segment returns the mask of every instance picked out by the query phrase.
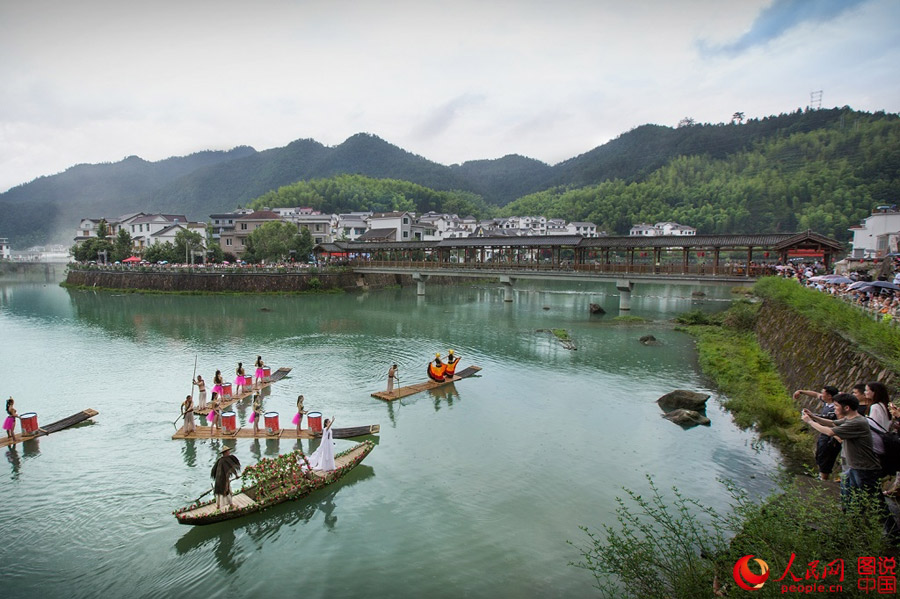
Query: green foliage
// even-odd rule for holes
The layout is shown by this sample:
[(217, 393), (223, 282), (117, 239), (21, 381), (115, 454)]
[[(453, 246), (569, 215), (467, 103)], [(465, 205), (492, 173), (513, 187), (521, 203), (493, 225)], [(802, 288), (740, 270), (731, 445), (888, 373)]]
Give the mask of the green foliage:
[(675, 319), (676, 323), (687, 325), (708, 325), (713, 324), (714, 321), (710, 314), (702, 310), (697, 309), (678, 315)]
[(870, 319), (868, 315), (848, 304), (827, 294), (801, 286), (796, 281), (779, 277), (767, 277), (758, 281), (753, 287), (754, 293), (761, 297), (788, 305), (823, 330), (835, 331), (849, 338), (862, 349), (881, 357), (893, 368), (900, 369), (900, 331), (895, 327)]
[(271, 221), (262, 225), (250, 233), (248, 237), (248, 254), (252, 255), (255, 261), (264, 261), (273, 262), (285, 260), (289, 255), (291, 249), (298, 250), (301, 238), (295, 225), (281, 221)]
[[(870, 496), (859, 495), (842, 512), (840, 503), (820, 487), (804, 487), (787, 478), (781, 480), (776, 493), (762, 502), (756, 501), (734, 483), (725, 483), (732, 499), (731, 512), (721, 512), (683, 495), (673, 488), (674, 499), (666, 498), (648, 475), (649, 498), (625, 488), (628, 502), (617, 497), (617, 527), (606, 525), (600, 533), (581, 526), (587, 540), (579, 549), (583, 560), (571, 565), (588, 570), (592, 574), (603, 597), (618, 598), (655, 599), (661, 597), (713, 597), (715, 587), (732, 596), (747, 594), (734, 585), (732, 571), (737, 560), (746, 555), (754, 555), (767, 562), (770, 568), (770, 579), (759, 589), (753, 591), (753, 598), (783, 597), (782, 584), (793, 582), (790, 572), (802, 579), (809, 563), (815, 562), (820, 579), (825, 565), (839, 559), (844, 560), (843, 596), (865, 596), (858, 590), (857, 557), (895, 555), (883, 536), (877, 501)], [(825, 578), (832, 583), (837, 583), (837, 575)], [(778, 581), (784, 572), (786, 581)]]
[(132, 238), (129, 232), (123, 228), (118, 233), (113, 244), (112, 261), (121, 261), (131, 256), (133, 252)]
[(190, 252), (203, 250), (204, 236), (197, 232), (184, 229), (180, 229), (176, 232), (174, 244), (173, 255), (176, 262), (189, 263), (194, 261), (200, 262), (203, 260), (192, 260)]
[(108, 261), (113, 261), (114, 249), (113, 245), (108, 239), (91, 238), (74, 245), (70, 250), (75, 260), (82, 262), (93, 261), (99, 260), (99, 251), (107, 251)]
[(249, 206), (254, 209), (297, 206), (306, 206), (328, 213), (371, 211), (375, 212), (412, 211), (423, 213), (430, 211), (452, 213), (462, 216), (472, 215), (478, 217), (486, 215), (490, 211), (481, 197), (470, 192), (456, 191), (438, 191), (410, 182), (391, 179), (374, 179), (360, 175), (340, 175), (326, 179), (316, 179), (298, 182), (267, 193), (253, 200)]
[(729, 310), (723, 315), (722, 324), (727, 327), (736, 331), (743, 332), (753, 332), (755, 329), (759, 308), (759, 304), (752, 303), (746, 300), (739, 300), (734, 302)]
[(164, 243), (156, 243), (145, 248), (142, 255), (144, 260), (153, 263), (161, 261), (167, 261), (171, 263), (179, 262), (179, 255), (183, 258), (183, 254), (179, 254), (172, 243), (168, 241)]
[(101, 219), (98, 224), (97, 237), (100, 239), (106, 239), (108, 235), (109, 231), (108, 224), (105, 219)]
[[(550, 218), (591, 221), (611, 234), (626, 234), (632, 225), (639, 222), (675, 221), (696, 227), (699, 233), (720, 234), (743, 232), (789, 232), (808, 229), (842, 240), (849, 239), (848, 228), (866, 217), (877, 203), (894, 203), (900, 192), (900, 119), (851, 112), (843, 117), (840, 110), (820, 115), (819, 128), (802, 127), (771, 130), (768, 135), (753, 135), (753, 129), (746, 129), (745, 144), (737, 143), (746, 125), (687, 129), (713, 131), (734, 142), (709, 140), (709, 147), (697, 146), (696, 153), (671, 154), (646, 176), (614, 179), (583, 187), (566, 186), (540, 191), (514, 201), (503, 208), (500, 214), (542, 214)], [(661, 137), (667, 132), (653, 130)]]

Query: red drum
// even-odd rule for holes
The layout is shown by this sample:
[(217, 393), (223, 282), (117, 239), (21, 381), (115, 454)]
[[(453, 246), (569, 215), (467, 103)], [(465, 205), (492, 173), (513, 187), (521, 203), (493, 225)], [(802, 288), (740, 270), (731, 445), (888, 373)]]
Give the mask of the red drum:
[(310, 429), (315, 433), (322, 433), (322, 414), (319, 412), (309, 412), (307, 415), (308, 424)]
[(278, 412), (266, 412), (264, 416), (265, 420), (265, 427), (268, 435), (275, 434), (280, 430), (279, 421), (279, 416)]
[(264, 379), (269, 378), (271, 375), (271, 371), (269, 366), (265, 366), (264, 365), (263, 370)]
[(33, 434), (37, 432), (38, 428), (37, 416), (34, 412), (23, 414), (20, 418), (22, 434)]
[(231, 411), (223, 412), (221, 416), (222, 420), (222, 425), (223, 429), (227, 432), (234, 432), (236, 429), (236, 425), (237, 421), (235, 412)]
[(223, 388), (222, 395), (223, 398), (228, 398), (232, 397), (232, 386), (230, 382), (224, 382), (222, 385)]

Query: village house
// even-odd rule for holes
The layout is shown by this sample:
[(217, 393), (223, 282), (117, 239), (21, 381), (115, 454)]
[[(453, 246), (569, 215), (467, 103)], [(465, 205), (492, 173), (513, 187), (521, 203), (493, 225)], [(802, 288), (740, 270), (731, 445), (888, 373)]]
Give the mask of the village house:
[(338, 215), (332, 214), (323, 214), (319, 212), (305, 214), (297, 213), (291, 213), (281, 216), (283, 220), (297, 225), (298, 233), (305, 229), (309, 231), (314, 244), (331, 243), (336, 239), (339, 226), (339, 219)]
[(139, 251), (158, 242), (168, 240), (170, 233), (173, 240), (175, 233), (170, 230), (162, 235), (153, 236), (160, 233), (174, 225), (179, 224), (190, 230), (195, 230), (201, 233), (205, 239), (205, 223), (192, 223), (183, 215), (159, 214), (152, 214), (139, 216), (129, 221), (128, 225), (133, 247)]
[(337, 237), (342, 240), (356, 241), (367, 231), (368, 227), (366, 220), (374, 213), (370, 212), (357, 212), (343, 213), (338, 215)]
[(139, 218), (147, 215), (141, 212), (127, 214), (114, 218), (98, 218), (94, 219), (88, 218), (82, 219), (80, 223), (74, 239), (76, 243), (89, 239), (98, 237), (101, 221), (105, 221), (107, 230), (106, 237), (111, 239), (117, 236), (121, 229), (131, 233), (130, 226), (132, 222)]
[(408, 212), (390, 212), (386, 213), (375, 213), (366, 219), (368, 229), (366, 233), (360, 237), (360, 241), (375, 241), (376, 237), (380, 241), (410, 241), (422, 239), (423, 227), (415, 224), (414, 214)]
[(631, 227), (629, 234), (631, 236), (689, 236), (696, 235), (696, 229), (691, 227), (672, 222), (660, 222), (655, 224), (639, 223)]
[(848, 228), (853, 234), (851, 256), (856, 259), (869, 258), (880, 258), (889, 253), (898, 252), (898, 240), (900, 240), (900, 214), (897, 210), (895, 205), (880, 205), (875, 208), (870, 215), (858, 225)]
[(209, 216), (210, 219), (212, 239), (218, 242), (223, 234), (234, 230), (234, 224), (236, 219), (243, 215), (253, 213), (252, 209), (243, 208), (227, 213), (213, 214)]
[(233, 230), (221, 233), (220, 244), (223, 251), (238, 257), (245, 252), (247, 239), (252, 232), (267, 222), (283, 220), (278, 213), (268, 210), (262, 210), (241, 215), (235, 219), (235, 226)]
[(5, 260), (11, 260), (11, 247), (9, 243), (8, 238), (0, 238), (0, 259)]

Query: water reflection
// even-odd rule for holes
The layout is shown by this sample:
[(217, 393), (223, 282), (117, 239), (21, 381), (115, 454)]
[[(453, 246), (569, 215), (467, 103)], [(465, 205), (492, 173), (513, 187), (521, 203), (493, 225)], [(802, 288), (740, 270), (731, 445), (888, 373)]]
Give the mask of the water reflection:
[(21, 459), (15, 446), (9, 446), (6, 453), (7, 459), (11, 465), (11, 480), (17, 480), (18, 478), (21, 466)]
[(187, 466), (192, 468), (196, 466), (196, 440), (190, 439), (186, 439), (182, 447), (182, 454), (184, 461)]
[(433, 400), (435, 413), (440, 410), (442, 401), (446, 401), (448, 408), (452, 407), (454, 400), (459, 400), (459, 392), (455, 387), (455, 383), (450, 383), (450, 384), (425, 391)]

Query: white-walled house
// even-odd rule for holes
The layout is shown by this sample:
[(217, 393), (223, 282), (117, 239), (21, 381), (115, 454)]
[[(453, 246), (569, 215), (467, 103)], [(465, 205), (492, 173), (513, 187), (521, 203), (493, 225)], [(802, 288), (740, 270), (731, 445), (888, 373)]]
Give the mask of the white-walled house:
[(204, 250), (206, 247), (206, 224), (199, 222), (185, 222), (183, 223), (176, 223), (168, 226), (154, 233), (149, 236), (149, 242), (146, 247), (159, 243), (164, 243), (168, 242), (174, 245), (176, 236), (179, 231), (183, 230), (200, 234), (202, 239), (201, 246)]
[(227, 213), (212, 214), (209, 216), (212, 229), (212, 238), (215, 240), (220, 240), (222, 234), (229, 232), (234, 231), (235, 223), (236, 219), (246, 214), (254, 213), (252, 209), (243, 208)]
[(631, 227), (629, 234), (631, 236), (689, 236), (696, 235), (696, 229), (691, 227), (672, 222), (660, 222), (655, 224), (639, 223)]
[(114, 239), (119, 233), (123, 229), (131, 233), (130, 225), (137, 219), (147, 215), (141, 212), (127, 214), (113, 218), (99, 218), (95, 219), (85, 218), (80, 221), (78, 230), (74, 239), (76, 243), (92, 238), (97, 238), (98, 236), (101, 221), (106, 221), (107, 229), (107, 239)]
[(883, 205), (875, 208), (870, 216), (863, 220), (860, 225), (848, 229), (853, 233), (852, 246), (852, 254), (853, 258), (881, 257), (888, 253), (897, 251), (897, 239), (900, 234), (900, 214), (894, 205), (889, 206)]
[(11, 247), (9, 243), (8, 238), (0, 238), (0, 259), (5, 260), (11, 260)]
[(263, 210), (244, 214), (235, 219), (235, 226), (233, 230), (222, 233), (220, 239), (220, 245), (223, 251), (238, 257), (246, 251), (246, 240), (253, 231), (268, 222), (275, 221), (282, 221), (281, 217), (277, 212)]
[(369, 230), (394, 229), (393, 241), (411, 241), (415, 239), (413, 235), (414, 215), (409, 212), (390, 212), (386, 213), (375, 213), (366, 219)]
[(311, 214), (289, 213), (291, 214), (281, 216), (283, 220), (297, 225), (298, 233), (304, 229), (309, 230), (314, 244), (331, 243), (336, 239), (338, 230), (339, 218), (337, 214), (325, 214), (317, 213)]
[(183, 215), (159, 214), (153, 214), (149, 215), (143, 215), (131, 220), (128, 226), (132, 240), (132, 244), (135, 249), (140, 250), (153, 244), (154, 241), (152, 237), (154, 233), (158, 233), (174, 224), (188, 224), (188, 219)]
[(337, 237), (342, 240), (355, 241), (367, 231), (368, 227), (366, 220), (374, 213), (369, 211), (365, 212), (355, 212), (338, 214)]

